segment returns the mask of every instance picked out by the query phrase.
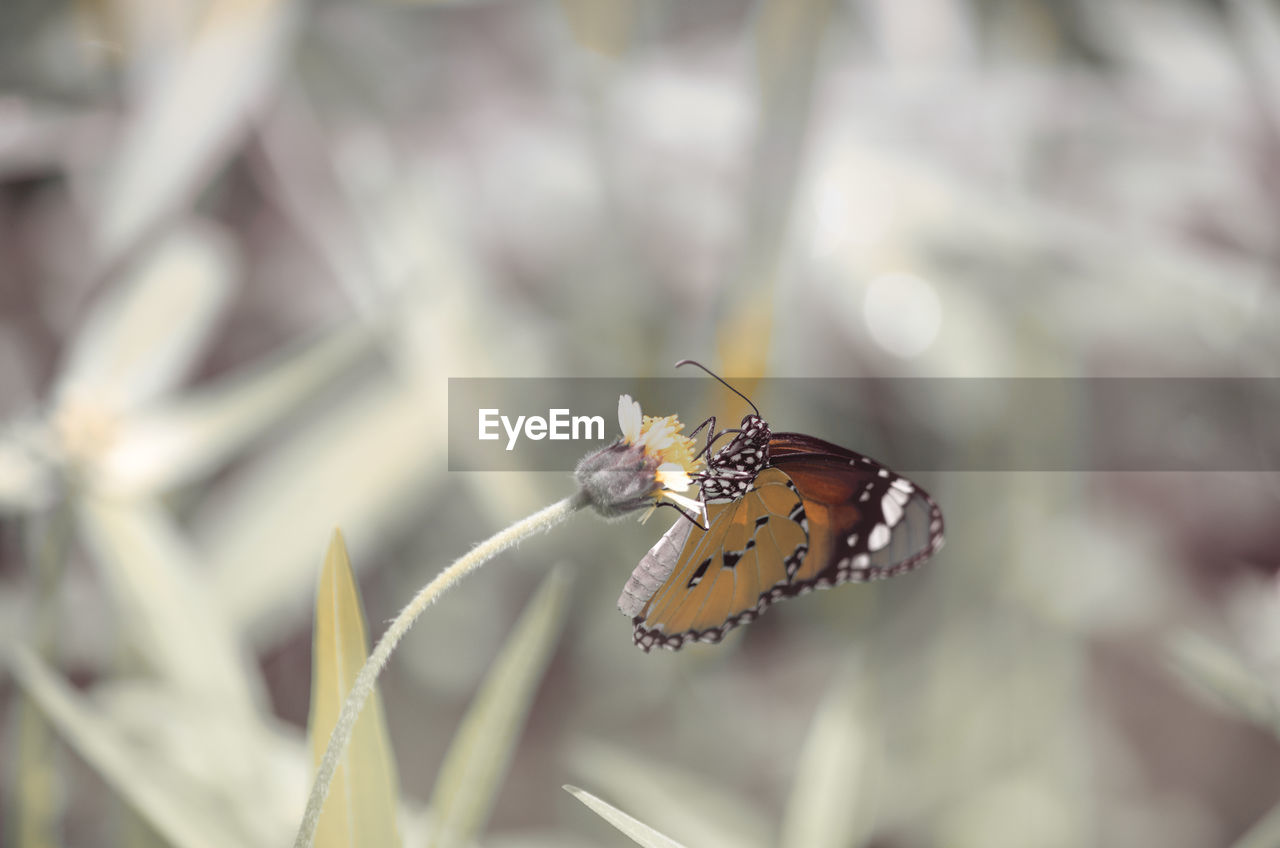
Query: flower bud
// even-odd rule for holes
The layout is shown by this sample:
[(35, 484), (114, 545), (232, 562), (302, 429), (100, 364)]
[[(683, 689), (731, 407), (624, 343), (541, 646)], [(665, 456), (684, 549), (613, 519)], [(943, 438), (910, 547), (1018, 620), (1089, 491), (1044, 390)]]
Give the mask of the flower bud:
[(705, 508), (701, 501), (682, 495), (692, 484), (691, 475), (701, 463), (693, 459), (693, 441), (679, 434), (684, 425), (674, 416), (659, 418), (641, 415), (639, 404), (623, 394), (619, 401), (619, 421), (622, 437), (611, 445), (584, 456), (574, 471), (583, 497), (599, 514), (611, 518), (648, 506), (644, 519), (662, 502), (670, 502), (705, 521)]

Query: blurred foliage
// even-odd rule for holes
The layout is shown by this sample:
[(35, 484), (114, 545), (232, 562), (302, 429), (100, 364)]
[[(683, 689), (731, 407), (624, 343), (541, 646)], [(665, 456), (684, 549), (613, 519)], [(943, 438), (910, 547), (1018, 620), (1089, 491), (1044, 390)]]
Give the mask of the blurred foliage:
[[(476, 541), (569, 491), (569, 474), (450, 473), (446, 456), (449, 376), (666, 376), (675, 359), (694, 357), (751, 387), (753, 376), (1276, 377), (1280, 319), (1280, 10), (1272, 0), (804, 0), (446, 2), (242, 0), (21, 2), (0, 4), (0, 626), (7, 651), (0, 691), (4, 844), (279, 846), (295, 831), (306, 794), (313, 600), (324, 541), (342, 525), (375, 637), (415, 590)], [(567, 782), (609, 820), (700, 848), (710, 845), (1199, 846), (1276, 844), (1280, 778), (1280, 543), (1276, 473), (946, 473), (906, 468), (945, 509), (949, 543), (928, 569), (889, 583), (820, 593), (782, 605), (720, 645), (649, 656), (636, 651), (613, 599), (661, 526), (580, 520), (483, 568), (422, 617), (379, 682), (401, 786), (401, 830), (406, 846), (428, 845), (447, 800), (463, 840), (498, 846), (625, 844), (621, 834), (559, 789)], [(963, 419), (874, 397), (833, 398), (814, 408), (779, 408), (756, 396), (774, 424), (850, 445), (893, 444), (896, 422), (910, 418), (962, 448), (1020, 425), (997, 401)], [(689, 422), (738, 410), (709, 379), (704, 409), (671, 409)], [(574, 585), (535, 590), (556, 562), (570, 563)], [(874, 408), (875, 433), (849, 432), (849, 410)]]
[[(337, 768), (325, 804), (321, 809), (314, 841), (316, 848), (350, 848), (361, 845), (376, 845), (397, 848), (402, 844), (398, 833), (399, 794), (394, 755), (387, 732), (382, 702), (376, 688), (355, 724), (345, 756)], [(317, 591), (312, 666), (312, 688), (307, 732), (313, 767), (318, 767), (345, 700), (368, 653), (366, 625), (352, 569), (341, 534), (335, 531), (324, 560)]]

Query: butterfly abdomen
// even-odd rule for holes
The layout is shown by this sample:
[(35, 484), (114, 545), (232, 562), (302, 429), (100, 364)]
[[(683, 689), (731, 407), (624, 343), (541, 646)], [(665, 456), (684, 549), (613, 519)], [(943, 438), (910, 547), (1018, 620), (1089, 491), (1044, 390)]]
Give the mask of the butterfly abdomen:
[(655, 592), (670, 575), (680, 556), (693, 526), (690, 522), (682, 520), (671, 527), (642, 559), (626, 583), (618, 601), (618, 608), (627, 616), (634, 616), (641, 611)]

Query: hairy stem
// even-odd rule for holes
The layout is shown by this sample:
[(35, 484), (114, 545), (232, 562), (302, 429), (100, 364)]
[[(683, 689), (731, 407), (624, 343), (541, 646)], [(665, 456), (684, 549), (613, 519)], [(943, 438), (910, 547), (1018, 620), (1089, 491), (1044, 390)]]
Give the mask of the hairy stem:
[(390, 624), (359, 672), (345, 700), (319, 766), (295, 842), (295, 848), (311, 848), (322, 807), (337, 767), (349, 741), (355, 723), (392, 651), (422, 612), (466, 574), (531, 535), (547, 530), (563, 521), (587, 503), (580, 494), (564, 499), (533, 514), (500, 531), (455, 561), (418, 592)]

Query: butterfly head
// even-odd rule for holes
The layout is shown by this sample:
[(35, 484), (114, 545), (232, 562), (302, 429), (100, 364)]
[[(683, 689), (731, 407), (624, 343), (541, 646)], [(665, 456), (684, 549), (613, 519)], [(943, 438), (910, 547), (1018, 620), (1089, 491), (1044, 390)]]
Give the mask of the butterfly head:
[(758, 414), (748, 413), (743, 418), (740, 425), (741, 436), (756, 442), (762, 442), (767, 445), (771, 433), (768, 423)]

